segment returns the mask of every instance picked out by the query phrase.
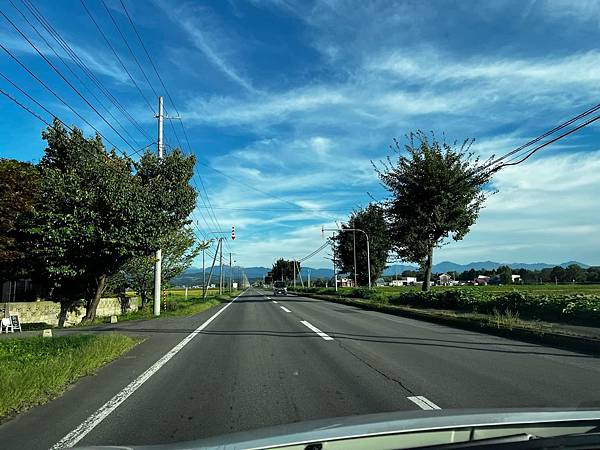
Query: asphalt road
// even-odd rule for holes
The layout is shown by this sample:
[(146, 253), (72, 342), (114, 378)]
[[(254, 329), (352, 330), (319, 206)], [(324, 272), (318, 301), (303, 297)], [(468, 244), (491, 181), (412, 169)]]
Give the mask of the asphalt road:
[(274, 297), (267, 292), (249, 289), (235, 301), (190, 318), (177, 318), (119, 324), (96, 332), (121, 331), (147, 339), (124, 357), (77, 383), (61, 397), (0, 425), (0, 447), (47, 449), (59, 442), (86, 445), (149, 444), (183, 441), (268, 426), (315, 419), (401, 410), (536, 407), (600, 407), (600, 358), (404, 318), (297, 296)]

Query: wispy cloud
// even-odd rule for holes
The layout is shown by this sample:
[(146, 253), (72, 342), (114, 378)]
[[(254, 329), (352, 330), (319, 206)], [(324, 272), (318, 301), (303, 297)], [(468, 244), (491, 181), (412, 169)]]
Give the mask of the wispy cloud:
[[(217, 35), (212, 26), (208, 26), (208, 19), (212, 13), (206, 8), (196, 7), (192, 9), (190, 6), (176, 6), (161, 0), (155, 2), (168, 17), (185, 31), (190, 42), (199, 50), (203, 53), (207, 60), (232, 81), (247, 91), (254, 93), (256, 90), (250, 81), (241, 75), (231, 62), (227, 58), (221, 48), (223, 43), (226, 39), (226, 35), (224, 30)], [(204, 20), (198, 20), (200, 16)]]

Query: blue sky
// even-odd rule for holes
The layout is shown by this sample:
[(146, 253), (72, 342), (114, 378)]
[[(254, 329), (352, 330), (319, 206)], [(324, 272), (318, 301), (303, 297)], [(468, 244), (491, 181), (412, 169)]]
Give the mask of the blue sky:
[[(237, 240), (229, 245), (241, 265), (269, 265), (278, 256), (301, 258), (322, 244), (320, 226), (334, 227), (353, 208), (385, 195), (369, 162), (387, 156), (390, 140), (416, 129), (445, 132), (449, 139), (476, 138), (474, 149), (484, 157), (505, 152), (598, 102), (600, 87), (600, 53), (596, 44), (600, 36), (600, 3), (584, 1), (459, 1), (370, 2), (269, 0), (194, 2), (166, 0), (124, 1), (183, 118), (192, 147), (202, 165), (197, 166), (221, 229), (236, 225)], [(479, 260), (558, 263), (572, 259), (599, 265), (600, 177), (599, 129), (595, 125), (543, 151), (523, 165), (501, 171), (493, 181), (498, 193), (491, 197), (471, 233), (461, 242), (448, 244), (436, 252), (435, 261), (450, 260), (461, 263)], [(133, 137), (129, 142), (138, 149), (156, 140), (154, 115), (77, 0), (34, 2), (102, 83), (143, 127), (144, 135), (127, 122), (86, 78), (82, 78)], [(2, 17), (0, 41), (121, 150), (131, 149), (65, 85)], [(2, 97), (0, 101), (0, 156), (36, 161), (42, 156), (41, 123)], [(0, 70), (64, 120), (93, 134), (93, 130), (3, 54), (0, 60)], [(155, 97), (100, 0), (85, 2), (146, 97), (154, 104)], [(130, 26), (118, 0), (104, 0), (157, 92), (164, 93)], [(88, 95), (9, 3), (4, 1), (1, 8), (58, 68)], [(196, 213), (201, 230), (212, 231), (216, 226), (206, 212), (204, 194)], [(322, 253), (304, 264), (319, 268), (329, 264)], [(0, 86), (39, 111), (4, 81), (0, 79)], [(172, 128), (165, 126), (167, 145), (178, 145)], [(25, 13), (23, 3), (14, 2)]]

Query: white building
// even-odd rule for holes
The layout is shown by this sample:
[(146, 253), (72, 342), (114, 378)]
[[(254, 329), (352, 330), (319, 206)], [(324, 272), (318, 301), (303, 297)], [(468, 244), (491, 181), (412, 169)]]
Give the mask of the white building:
[(418, 282), (416, 277), (403, 277), (398, 279), (393, 279), (390, 283), (391, 286), (395, 287), (404, 286), (414, 285)]

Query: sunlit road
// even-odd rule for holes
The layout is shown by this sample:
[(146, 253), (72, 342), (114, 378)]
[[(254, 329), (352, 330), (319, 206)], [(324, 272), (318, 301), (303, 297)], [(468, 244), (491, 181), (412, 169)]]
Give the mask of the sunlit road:
[[(219, 310), (214, 309), (190, 318), (178, 318), (123, 324), (116, 328), (148, 339), (123, 358), (82, 380), (60, 398), (0, 425), (0, 442), (3, 448), (50, 448), (69, 434), (79, 445), (153, 444), (189, 440), (272, 425), (329, 417), (403, 410), (471, 408), (554, 407), (600, 406), (600, 360), (593, 357), (384, 314), (302, 297), (273, 297), (269, 292), (250, 289), (232, 303), (218, 307), (224, 310), (202, 329), (197, 329)], [(186, 338), (187, 342), (140, 383), (139, 376)], [(116, 395), (121, 403), (104, 405)], [(135, 386), (124, 394), (123, 390), (133, 382)]]

